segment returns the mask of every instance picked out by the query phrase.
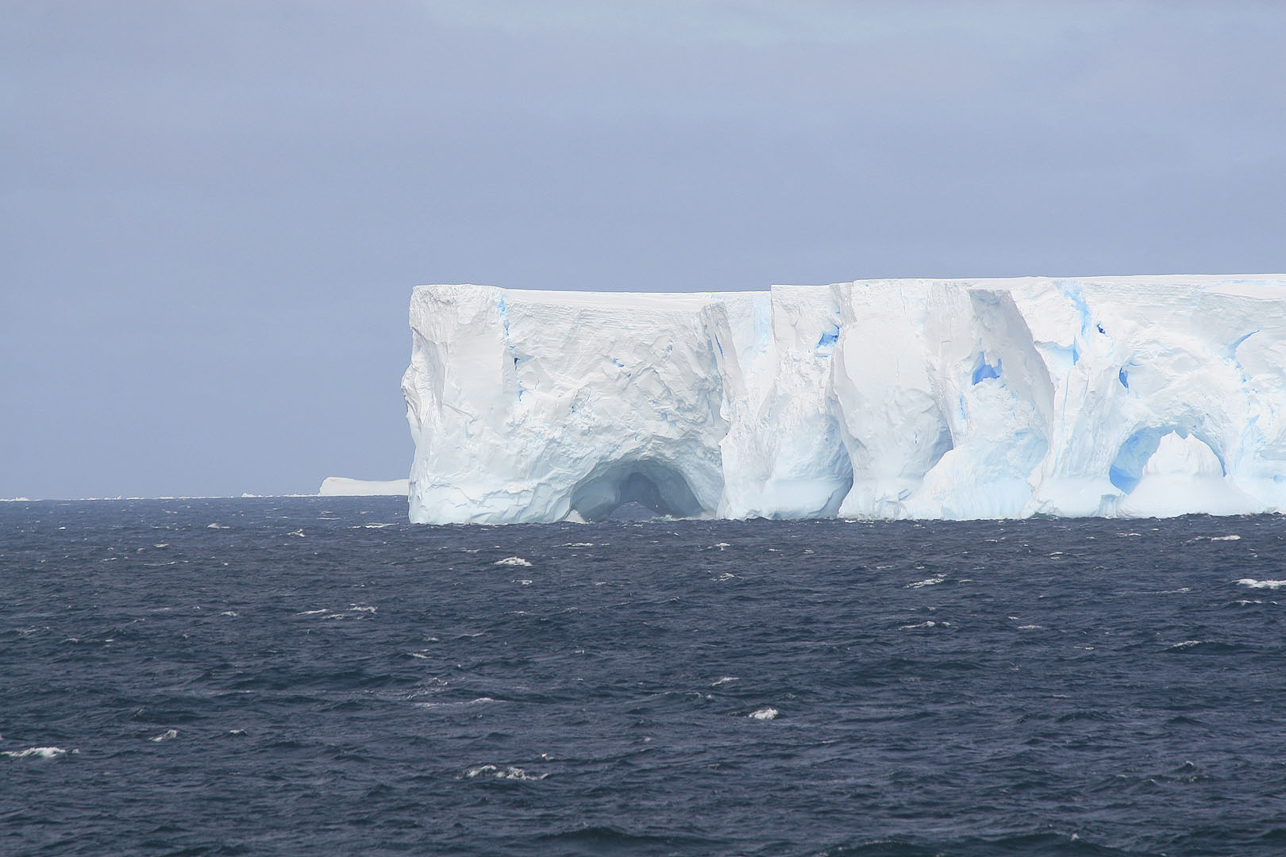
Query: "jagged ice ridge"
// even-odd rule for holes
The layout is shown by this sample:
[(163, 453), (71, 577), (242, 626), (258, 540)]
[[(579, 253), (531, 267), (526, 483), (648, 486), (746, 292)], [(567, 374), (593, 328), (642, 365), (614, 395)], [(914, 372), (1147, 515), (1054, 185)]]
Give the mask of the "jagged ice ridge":
[(659, 294), (520, 291), (469, 285), (420, 286), (411, 301), (412, 359), (402, 384), (416, 448), (409, 488), (411, 521), (495, 523), (599, 519), (630, 500), (674, 516), (801, 518), (807, 517), (968, 519), (1022, 516), (1164, 516), (1195, 512), (1230, 515), (1286, 509), (1286, 276), (1259, 275), (948, 280), (894, 279), (812, 286), (775, 286), (763, 292)]

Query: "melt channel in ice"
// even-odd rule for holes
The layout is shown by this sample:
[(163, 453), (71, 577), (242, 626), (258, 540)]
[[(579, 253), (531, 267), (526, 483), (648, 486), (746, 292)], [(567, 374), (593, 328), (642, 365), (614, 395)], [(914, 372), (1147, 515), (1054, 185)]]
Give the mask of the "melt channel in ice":
[(402, 384), (416, 450), (409, 483), (411, 521), (495, 523), (600, 519), (631, 500), (665, 515), (737, 518), (986, 518), (1028, 516), (1164, 516), (1195, 512), (1234, 514), (1286, 510), (1286, 275), (861, 281), (823, 286), (775, 286), (764, 292), (656, 294), (521, 291), (470, 285), (418, 286), (411, 301), (412, 358)]

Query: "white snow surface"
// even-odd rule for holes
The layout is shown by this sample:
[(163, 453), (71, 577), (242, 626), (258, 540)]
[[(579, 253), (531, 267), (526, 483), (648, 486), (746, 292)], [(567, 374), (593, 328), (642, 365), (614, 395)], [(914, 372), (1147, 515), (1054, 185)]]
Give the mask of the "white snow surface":
[(827, 286), (775, 286), (764, 292), (658, 294), (521, 291), (470, 285), (420, 286), (411, 300), (412, 358), (402, 384), (416, 450), (409, 484), (410, 518), (421, 523), (501, 523), (599, 519), (629, 501), (671, 516), (801, 518), (810, 517), (975, 519), (1039, 515), (1154, 517), (1188, 513), (1235, 514), (1286, 510), (1286, 275), (864, 280)]

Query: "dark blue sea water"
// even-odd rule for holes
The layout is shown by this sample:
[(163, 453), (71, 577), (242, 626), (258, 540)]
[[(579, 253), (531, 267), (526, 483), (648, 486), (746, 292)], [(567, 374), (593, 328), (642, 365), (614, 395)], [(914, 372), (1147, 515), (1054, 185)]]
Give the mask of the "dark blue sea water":
[(0, 847), (4, 855), (460, 854), (465, 855), (1286, 855), (1286, 608), (1286, 521), (1278, 517), (955, 523), (611, 522), (592, 525), (425, 527), (405, 524), (405, 502), (383, 499), (250, 499), (0, 504)]

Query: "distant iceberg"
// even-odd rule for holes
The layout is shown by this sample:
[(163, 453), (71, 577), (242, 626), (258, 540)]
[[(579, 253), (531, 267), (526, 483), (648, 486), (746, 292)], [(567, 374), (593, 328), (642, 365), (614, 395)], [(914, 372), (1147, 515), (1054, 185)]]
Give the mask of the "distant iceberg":
[(325, 478), (318, 491), (319, 496), (409, 496), (409, 479), (379, 480), (364, 480), (333, 476)]
[(1286, 275), (861, 281), (824, 286), (776, 286), (765, 292), (652, 294), (517, 291), (470, 285), (421, 286), (411, 298), (412, 358), (402, 384), (416, 450), (408, 490), (411, 520), (420, 523), (593, 521), (632, 501), (664, 515), (733, 518), (988, 518), (1032, 516), (1153, 516), (1281, 511), (1286, 507)]

